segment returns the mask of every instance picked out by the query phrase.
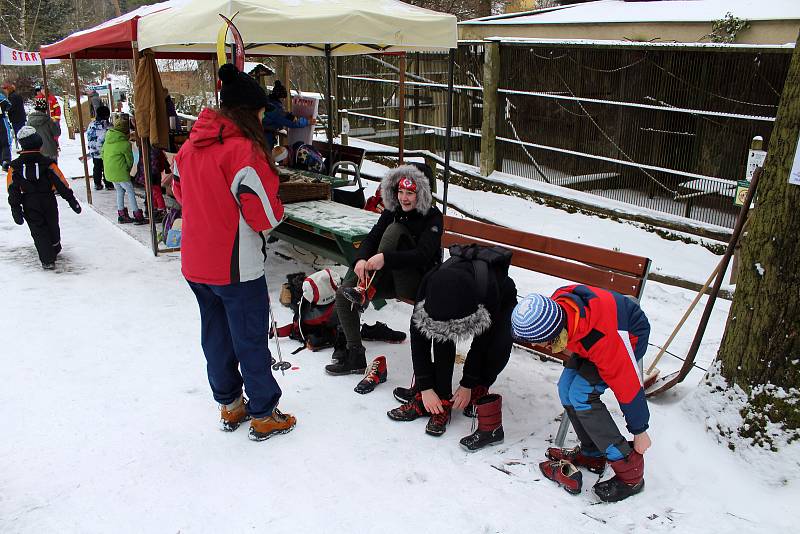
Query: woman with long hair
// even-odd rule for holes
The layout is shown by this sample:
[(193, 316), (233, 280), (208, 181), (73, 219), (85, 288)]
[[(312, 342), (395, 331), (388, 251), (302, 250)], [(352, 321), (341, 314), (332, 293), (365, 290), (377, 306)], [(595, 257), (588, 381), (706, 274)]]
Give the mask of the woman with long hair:
[(270, 371), (271, 356), (267, 345), (269, 302), (265, 276), (266, 236), (283, 218), (283, 207), (277, 195), (279, 180), (263, 135), (261, 123), (268, 96), (255, 80), (229, 63), (219, 69), (221, 84), (219, 109), (203, 109), (187, 141), (175, 157), (173, 190), (182, 207), (182, 272), (198, 301), (201, 318), (201, 344), (206, 357), (208, 378), (214, 398), (220, 405), (222, 430), (232, 431), (250, 418), (250, 439), (260, 441), (295, 428), (296, 418), (277, 409), (282, 392)]

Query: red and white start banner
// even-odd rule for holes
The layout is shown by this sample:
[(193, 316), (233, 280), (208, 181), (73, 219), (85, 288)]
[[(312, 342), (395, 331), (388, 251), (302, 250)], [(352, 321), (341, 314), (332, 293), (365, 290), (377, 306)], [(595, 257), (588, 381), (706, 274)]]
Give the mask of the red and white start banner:
[[(38, 52), (32, 52), (17, 50), (0, 44), (0, 65), (19, 66), (41, 66), (41, 58)], [(48, 64), (59, 63), (61, 60), (53, 59), (49, 59), (44, 61)]]

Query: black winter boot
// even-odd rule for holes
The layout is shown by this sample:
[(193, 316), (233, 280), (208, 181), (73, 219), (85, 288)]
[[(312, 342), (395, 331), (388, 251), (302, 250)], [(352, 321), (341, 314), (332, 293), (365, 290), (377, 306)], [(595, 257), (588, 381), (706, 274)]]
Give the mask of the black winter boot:
[(133, 214), (134, 224), (137, 225), (143, 225), (149, 223), (148, 219), (144, 217), (143, 211), (140, 209), (136, 210), (134, 210)]
[(642, 491), (644, 487), (644, 480), (643, 478), (644, 466), (643, 456), (636, 451), (632, 451), (627, 457), (620, 460), (608, 462), (615, 472), (615, 476), (608, 480), (596, 483), (593, 490), (603, 502), (617, 502), (625, 499)]
[(397, 421), (412, 421), (424, 415), (430, 415), (425, 408), (420, 393), (417, 393), (410, 401), (402, 405), (387, 412), (387, 416), (391, 419)]
[(118, 210), (118, 223), (122, 224), (129, 223), (133, 222), (133, 219), (129, 216), (128, 209), (126, 208), (121, 209), (123, 210)]
[(344, 332), (341, 327), (337, 327), (336, 337), (335, 338), (333, 348), (334, 346), (334, 351), (331, 358), (334, 363), (339, 362), (345, 358), (347, 354), (347, 345), (346, 338)]
[(339, 360), (337, 363), (330, 364), (325, 366), (325, 370), (328, 374), (336, 376), (351, 374), (364, 374), (367, 366), (365, 354), (365, 349), (363, 346), (347, 348), (347, 353), (344, 359)]
[(395, 399), (399, 402), (403, 403), (407, 403), (411, 401), (419, 392), (417, 388), (412, 384), (411, 388), (396, 387), (393, 391), (393, 395)]
[(461, 447), (470, 452), (474, 452), (488, 445), (494, 445), (502, 443), (504, 439), (504, 433), (502, 425), (502, 399), (500, 395), (494, 394), (488, 394), (476, 401), (476, 407), (478, 419), (478, 427), (476, 431), (460, 440)]

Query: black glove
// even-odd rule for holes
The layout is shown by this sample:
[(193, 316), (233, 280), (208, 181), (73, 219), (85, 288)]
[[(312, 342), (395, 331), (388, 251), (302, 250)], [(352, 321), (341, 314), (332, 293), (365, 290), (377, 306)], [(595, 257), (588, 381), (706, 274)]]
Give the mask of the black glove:
[(82, 210), (82, 209), (78, 202), (74, 201), (75, 202), (70, 203), (70, 207), (76, 214), (80, 214)]
[(17, 209), (12, 209), (12, 215), (13, 219), (16, 224), (20, 225), (24, 224), (24, 219), (21, 210)]

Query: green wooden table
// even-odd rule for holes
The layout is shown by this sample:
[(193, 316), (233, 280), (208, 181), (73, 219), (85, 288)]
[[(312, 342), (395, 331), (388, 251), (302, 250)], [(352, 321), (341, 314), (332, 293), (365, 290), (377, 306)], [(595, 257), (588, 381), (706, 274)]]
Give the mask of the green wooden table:
[(300, 246), (314, 253), (334, 260), (350, 267), (362, 242), (379, 218), (379, 214), (327, 200), (318, 200), (294, 203), (285, 205), (286, 219), (272, 232), (276, 237)]

